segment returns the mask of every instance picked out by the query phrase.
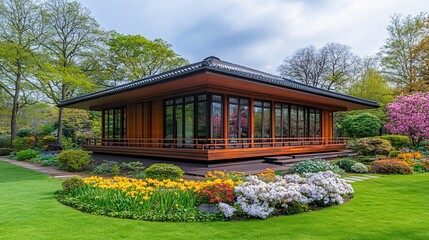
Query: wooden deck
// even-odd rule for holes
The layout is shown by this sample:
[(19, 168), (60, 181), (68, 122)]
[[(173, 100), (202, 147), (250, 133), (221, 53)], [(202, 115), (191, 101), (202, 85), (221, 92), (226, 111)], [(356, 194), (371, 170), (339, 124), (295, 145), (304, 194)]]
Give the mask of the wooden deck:
[(322, 138), (268, 138), (260, 139), (252, 138), (230, 139), (154, 139), (136, 138), (108, 139), (94, 138), (88, 139), (83, 149), (99, 153), (105, 153), (129, 155), (157, 157), (176, 159), (180, 159), (206, 161), (211, 161), (233, 159), (285, 155), (307, 153), (313, 153), (333, 151), (341, 151), (346, 149), (348, 138)]

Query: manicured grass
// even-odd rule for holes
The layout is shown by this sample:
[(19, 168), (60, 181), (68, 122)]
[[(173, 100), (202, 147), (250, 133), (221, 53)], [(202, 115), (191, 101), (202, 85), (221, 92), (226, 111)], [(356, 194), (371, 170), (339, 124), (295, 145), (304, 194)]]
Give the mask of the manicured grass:
[(289, 216), (273, 218), (266, 220), (256, 220), (237, 222), (182, 223), (171, 223), (149, 222), (111, 218), (86, 214), (60, 204), (54, 199), (53, 192), (60, 188), (61, 181), (35, 172), (0, 162), (0, 239), (187, 239), (300, 239), (429, 239), (429, 193), (428, 188), (429, 174), (423, 174), (407, 176), (390, 176), (353, 183), (356, 192), (354, 199), (344, 205), (331, 207), (318, 211)]

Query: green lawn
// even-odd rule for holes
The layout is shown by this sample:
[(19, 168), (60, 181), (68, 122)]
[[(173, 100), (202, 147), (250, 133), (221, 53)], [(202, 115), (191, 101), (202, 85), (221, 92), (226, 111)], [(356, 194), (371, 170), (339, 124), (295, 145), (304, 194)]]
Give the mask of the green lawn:
[(237, 222), (181, 223), (171, 223), (149, 222), (111, 218), (86, 214), (60, 204), (53, 198), (53, 192), (60, 187), (60, 180), (28, 170), (0, 162), (0, 239), (188, 239), (328, 239), (429, 239), (429, 174), (423, 174), (408, 176), (390, 176), (353, 183), (356, 192), (354, 199), (344, 205), (332, 207), (318, 211), (289, 216), (273, 218), (266, 220), (256, 220)]

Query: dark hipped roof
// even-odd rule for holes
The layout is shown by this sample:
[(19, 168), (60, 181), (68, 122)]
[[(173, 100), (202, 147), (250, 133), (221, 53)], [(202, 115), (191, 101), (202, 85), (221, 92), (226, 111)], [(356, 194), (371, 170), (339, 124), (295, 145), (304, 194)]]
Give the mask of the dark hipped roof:
[(379, 107), (379, 105), (375, 102), (323, 89), (315, 87), (267, 73), (221, 60), (219, 58), (211, 56), (199, 62), (195, 63), (169, 71), (158, 74), (136, 81), (110, 88), (100, 91), (77, 97), (61, 101), (58, 106), (62, 107), (88, 100), (106, 96), (142, 87), (169, 79), (174, 78), (203, 70), (211, 71), (244, 78), (250, 80), (261, 83), (278, 86), (286, 88), (314, 94), (337, 99), (349, 102), (365, 105), (371, 107)]

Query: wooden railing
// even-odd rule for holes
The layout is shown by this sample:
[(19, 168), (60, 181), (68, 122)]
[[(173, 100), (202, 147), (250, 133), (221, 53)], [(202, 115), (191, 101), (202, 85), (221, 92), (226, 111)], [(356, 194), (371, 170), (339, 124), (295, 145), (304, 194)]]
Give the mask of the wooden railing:
[(86, 139), (86, 145), (89, 146), (135, 147), (146, 148), (172, 148), (203, 149), (217, 149), (240, 148), (252, 148), (275, 147), (303, 146), (308, 145), (343, 145), (348, 143), (348, 138), (338, 137), (331, 138), (321, 137), (299, 137), (297, 138), (238, 138), (218, 139), (220, 138), (212, 139), (187, 139), (183, 138), (179, 139), (175, 138), (90, 138)]

